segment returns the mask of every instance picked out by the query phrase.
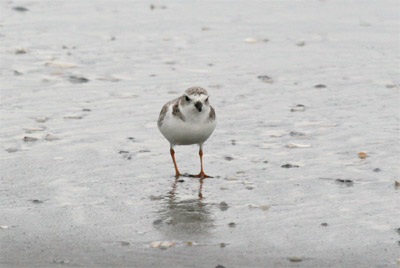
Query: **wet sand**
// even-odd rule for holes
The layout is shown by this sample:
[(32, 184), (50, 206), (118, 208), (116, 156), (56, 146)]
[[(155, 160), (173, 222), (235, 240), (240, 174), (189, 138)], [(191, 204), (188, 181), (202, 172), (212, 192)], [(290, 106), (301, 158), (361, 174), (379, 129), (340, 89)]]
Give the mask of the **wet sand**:
[[(395, 186), (395, 180), (399, 180), (399, 41), (398, 2), (389, 0), (379, 2), (349, 1), (213, 1), (152, 3), (147, 1), (77, 1), (1, 2), (0, 33), (1, 112), (0, 267), (240, 267), (397, 267), (400, 256), (400, 188)], [(202, 180), (184, 177), (176, 180), (167, 142), (158, 131), (156, 123), (162, 105), (181, 94), (187, 87), (203, 86), (211, 93), (210, 102), (216, 109), (218, 126), (204, 148), (205, 171), (215, 178)], [(181, 172), (199, 173), (198, 147), (194, 146), (176, 147), (176, 158)]]

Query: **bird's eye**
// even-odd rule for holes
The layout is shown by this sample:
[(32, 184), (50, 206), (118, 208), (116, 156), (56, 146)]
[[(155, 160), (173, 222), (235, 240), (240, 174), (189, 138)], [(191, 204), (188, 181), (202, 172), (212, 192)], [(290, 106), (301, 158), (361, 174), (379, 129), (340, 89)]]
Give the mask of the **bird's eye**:
[(187, 96), (185, 96), (185, 99), (188, 103), (190, 100), (191, 99)]
[(207, 102), (208, 102), (209, 97), (206, 97), (208, 98), (204, 101)]

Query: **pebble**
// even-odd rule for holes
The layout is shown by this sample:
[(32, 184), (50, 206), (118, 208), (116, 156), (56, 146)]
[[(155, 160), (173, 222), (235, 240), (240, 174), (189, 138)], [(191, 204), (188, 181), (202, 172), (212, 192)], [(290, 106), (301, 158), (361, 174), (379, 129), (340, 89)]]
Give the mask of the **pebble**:
[(295, 137), (305, 136), (305, 133), (293, 131), (292, 130), (289, 134), (290, 136)]
[(18, 149), (17, 148), (9, 147), (11, 148), (7, 148), (6, 151), (9, 153), (13, 153), (18, 151)]
[(335, 182), (339, 184), (342, 184), (349, 187), (352, 186), (353, 186), (353, 182), (354, 181), (350, 180), (336, 179)]
[(113, 82), (117, 82), (121, 80), (119, 78), (111, 77), (113, 76), (108, 76), (106, 77), (101, 77), (97, 78), (97, 80), (104, 81)]
[(394, 183), (396, 187), (400, 187), (400, 180), (395, 180), (395, 182)]
[(306, 109), (305, 105), (301, 104), (298, 104), (292, 108), (291, 109), (290, 111), (293, 112), (305, 111)]
[(18, 54), (16, 55), (21, 54), (26, 54), (27, 52), (27, 50), (23, 48), (20, 48), (15, 50), (15, 54)]
[(270, 161), (265, 160), (265, 161), (262, 162), (266, 164)]
[(256, 77), (262, 81), (262, 82), (267, 83), (273, 83), (273, 79), (270, 77), (266, 75), (260, 75)]
[(38, 140), (37, 138), (33, 137), (25, 136), (23, 139), (24, 142), (34, 142)]
[(155, 220), (153, 221), (153, 225), (158, 225), (162, 223), (162, 220), (160, 219)]
[(66, 119), (82, 119), (83, 117), (79, 115), (67, 115), (63, 117)]
[(306, 43), (304, 41), (300, 41), (295, 44), (300, 47), (306, 46), (305, 45)]
[(242, 170), (240, 171), (236, 171), (236, 174), (244, 174), (246, 172)]
[(150, 200), (154, 201), (157, 200), (161, 200), (164, 198), (161, 196), (157, 196), (151, 195), (150, 198)]
[(186, 243), (185, 241), (186, 245), (191, 246), (193, 245), (193, 242), (191, 241), (186, 241)]
[(209, 31), (210, 29), (210, 27), (205, 27), (207, 26), (203, 27), (200, 29), (203, 31)]
[(244, 187), (248, 190), (253, 190), (254, 188), (255, 187), (249, 186)]
[(220, 242), (220, 247), (223, 248), (227, 247), (226, 246), (226, 244), (222, 242), (221, 244)]
[(150, 244), (150, 247), (154, 248), (158, 248), (165, 249), (172, 246), (176, 244), (176, 242), (172, 241), (155, 241)]
[(46, 129), (46, 127), (32, 127), (28, 128), (22, 128), (28, 133), (40, 131), (42, 131)]
[(230, 181), (236, 181), (239, 179), (233, 176), (227, 176), (225, 179), (225, 180)]
[(280, 167), (284, 168), (296, 168), (300, 167), (297, 165), (291, 164), (287, 163), (289, 164), (285, 164)]
[(89, 82), (90, 80), (84, 77), (73, 76), (69, 76), (68, 80), (72, 83), (74, 84), (85, 83)]
[(218, 265), (214, 268), (226, 268), (226, 267), (222, 265)]
[(220, 202), (219, 207), (221, 211), (225, 211), (228, 210), (229, 206), (225, 201), (221, 201), (223, 202)]
[(9, 229), (9, 226), (3, 225), (4, 226), (0, 226), (0, 229)]
[(391, 88), (400, 87), (400, 84), (395, 85), (397, 84), (388, 84), (387, 83), (386, 88)]
[(225, 156), (224, 158), (225, 160), (230, 161), (234, 159), (234, 158), (229, 156)]
[(232, 222), (228, 224), (228, 226), (234, 228), (232, 227), (236, 227), (236, 224), (233, 222)]
[(231, 142), (232, 145), (236, 145), (236, 140), (234, 139), (232, 139)]
[(13, 72), (15, 76), (19, 76), (24, 74), (16, 70), (13, 71), (15, 72)]
[(45, 138), (46, 141), (53, 141), (61, 139), (60, 138), (54, 135), (48, 134), (47, 134)]
[(29, 9), (25, 7), (21, 6), (16, 6), (18, 7), (13, 7), (13, 10), (20, 12), (24, 12), (29, 11)]
[(130, 243), (126, 241), (121, 241), (120, 244), (121, 242), (121, 246), (130, 246)]
[(180, 183), (182, 183), (186, 181), (182, 179), (181, 179), (177, 181)]
[(43, 123), (47, 121), (48, 121), (49, 118), (45, 117), (41, 117), (43, 118), (34, 118), (35, 121), (39, 123)]
[(34, 200), (30, 200), (31, 202), (35, 204), (39, 204), (43, 203), (43, 201), (36, 199), (32, 199)]
[(289, 257), (289, 259), (288, 257), (289, 261), (294, 262), (301, 262), (302, 260), (302, 258), (298, 257)]
[(301, 144), (289, 143), (289, 144), (285, 146), (288, 148), (308, 148), (312, 146), (308, 144)]
[(366, 153), (364, 152), (359, 152), (358, 155), (359, 158), (361, 159), (365, 159), (370, 156)]
[(382, 170), (380, 168), (377, 168), (373, 169), (373, 172), (380, 172)]
[(252, 38), (246, 38), (244, 41), (247, 43), (254, 43), (258, 42), (256, 39)]
[(326, 88), (327, 86), (323, 84), (318, 84), (313, 87), (317, 88)]
[(83, 110), (82, 108), (82, 111), (87, 112), (91, 112), (91, 109), (84, 108)]
[(267, 205), (262, 205), (248, 204), (247, 206), (252, 209), (256, 208), (260, 208), (260, 209), (265, 211), (269, 209), (269, 206)]
[(71, 262), (68, 260), (63, 260), (53, 259), (53, 263), (63, 264), (67, 264)]
[(325, 226), (324, 227), (328, 226), (328, 223), (321, 223), (321, 226)]
[(45, 62), (44, 65), (48, 67), (59, 68), (75, 68), (76, 66), (76, 64), (67, 62)]

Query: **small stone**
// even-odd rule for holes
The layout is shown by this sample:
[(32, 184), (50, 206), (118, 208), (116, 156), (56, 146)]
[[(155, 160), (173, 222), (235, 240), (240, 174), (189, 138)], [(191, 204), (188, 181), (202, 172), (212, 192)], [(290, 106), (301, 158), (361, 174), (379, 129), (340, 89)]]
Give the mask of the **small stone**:
[(33, 137), (25, 136), (23, 139), (24, 142), (34, 142), (38, 140), (37, 138)]
[(151, 195), (150, 198), (150, 200), (154, 201), (157, 200), (161, 200), (164, 198), (161, 196), (157, 196)]
[(45, 138), (46, 141), (53, 141), (61, 139), (60, 138), (54, 135), (48, 134), (47, 134)]
[(244, 171), (240, 170), (242, 171), (236, 171), (236, 174), (244, 174), (246, 172)]
[(289, 164), (285, 164), (280, 167), (284, 168), (296, 168), (300, 167), (297, 165), (291, 164), (287, 163)]
[(152, 151), (145, 149), (143, 150), (139, 150), (138, 153), (147, 153)]
[(261, 38), (260, 41), (265, 42), (269, 42), (269, 39), (267, 38)]
[(152, 10), (156, 9), (155, 8), (155, 7), (152, 3), (150, 6), (151, 11)]
[(81, 110), (85, 112), (90, 112), (92, 110), (90, 109), (85, 108)]
[(172, 241), (155, 241), (150, 244), (150, 247), (154, 248), (159, 247), (157, 248), (165, 249), (172, 246), (176, 244), (176, 242)]
[(225, 211), (228, 210), (229, 206), (225, 201), (221, 201), (223, 202), (220, 202), (219, 207), (221, 211)]
[(184, 243), (188, 246), (192, 246), (193, 244), (193, 242), (191, 241), (187, 241)]
[(359, 152), (358, 155), (359, 158), (361, 159), (365, 159), (370, 156), (366, 153), (364, 152)]
[(205, 27), (207, 26), (203, 27), (200, 29), (203, 31), (209, 31), (210, 29), (210, 27)]
[(155, 220), (153, 221), (153, 225), (158, 225), (162, 224), (162, 220), (160, 219)]
[(246, 38), (244, 41), (247, 43), (255, 43), (258, 41), (256, 39), (252, 38)]
[(121, 242), (121, 246), (130, 246), (130, 243), (126, 241), (121, 241), (120, 244)]
[(123, 150), (119, 151), (119, 154), (126, 154), (130, 152), (128, 151)]
[(23, 75), (24, 74), (16, 70), (14, 70), (14, 75), (17, 76)]
[(305, 136), (305, 134), (301, 132), (291, 131), (289, 134), (290, 136), (295, 137)]
[(266, 164), (270, 161), (265, 160), (265, 161), (262, 162)]
[(89, 82), (90, 80), (84, 77), (73, 76), (69, 76), (68, 80), (72, 83), (74, 84), (85, 83)]
[(232, 145), (236, 145), (236, 140), (234, 139), (232, 139), (231, 142)]
[(397, 264), (400, 264), (400, 258), (398, 259), (397, 260)]
[(292, 148), (290, 149), (295, 148), (308, 148), (312, 146), (308, 144), (303, 144), (289, 143), (289, 144), (285, 146), (288, 148)]
[(223, 248), (227, 247), (226, 246), (226, 244), (222, 242), (221, 244), (220, 242), (220, 247)]
[(288, 258), (290, 262), (301, 262), (302, 260), (302, 258), (298, 257), (290, 257)]
[(328, 223), (324, 222), (325, 223), (321, 223), (321, 226), (325, 226), (324, 227), (328, 226)]
[(34, 118), (36, 122), (41, 123), (46, 123), (44, 122), (48, 121), (49, 118), (45, 117), (41, 118)]
[(256, 77), (262, 81), (262, 82), (267, 83), (273, 83), (273, 79), (270, 77), (266, 75), (260, 75)]
[(48, 67), (59, 68), (75, 68), (76, 66), (76, 64), (67, 62), (45, 62), (44, 65)]
[(43, 203), (43, 201), (36, 199), (32, 199), (34, 200), (30, 200), (31, 202), (35, 204), (39, 204)]
[(3, 225), (4, 226), (0, 226), (0, 229), (9, 229), (9, 226)]
[(323, 84), (318, 84), (313, 87), (318, 88), (320, 88), (318, 89), (324, 88), (328, 87), (327, 86)]
[(382, 170), (380, 168), (377, 168), (373, 169), (373, 172), (380, 172)]
[(236, 181), (239, 179), (233, 176), (227, 176), (225, 179), (225, 180), (230, 181)]
[(9, 147), (11, 148), (7, 148), (6, 151), (9, 153), (13, 153), (18, 151), (18, 149), (17, 148)]
[(255, 187), (249, 186), (244, 187), (248, 190), (253, 190), (254, 188)]
[(185, 182), (185, 180), (181, 179), (179, 179), (178, 182), (181, 183)]
[(226, 159), (224, 160), (230, 161), (234, 159), (233, 157), (227, 156), (223, 158)]
[(304, 41), (300, 41), (295, 44), (300, 47), (306, 46), (305, 45), (306, 43)]
[(400, 187), (400, 180), (395, 180), (394, 184), (396, 187)]
[(260, 205), (260, 209), (265, 211), (266, 210), (270, 209), (269, 208), (269, 206), (267, 205)]
[(342, 179), (336, 179), (335, 182), (339, 184), (342, 184), (348, 187), (353, 186), (353, 182), (352, 180)]
[(46, 129), (46, 127), (32, 127), (28, 128), (24, 128), (24, 130), (28, 133), (40, 131), (42, 131)]
[(18, 7), (13, 7), (13, 10), (20, 12), (24, 12), (29, 11), (29, 9), (25, 7), (21, 6), (16, 6)]
[(27, 50), (23, 48), (20, 48), (15, 50), (15, 54), (18, 54), (16, 55), (21, 54), (26, 54), (27, 52)]
[(128, 137), (127, 139), (133, 142), (135, 142), (135, 138), (133, 137)]
[(305, 105), (301, 104), (298, 104), (292, 108), (291, 109), (290, 111), (293, 112), (305, 111), (306, 109)]
[(234, 222), (232, 222), (227, 225), (232, 228), (237, 226), (236, 225)]
[(67, 260), (63, 260), (53, 259), (53, 263), (63, 264), (67, 264), (71, 261)]
[(400, 87), (400, 84), (388, 84), (387, 83), (386, 88), (391, 88)]
[(79, 115), (67, 115), (63, 117), (66, 119), (82, 119), (83, 117)]
[(222, 265), (218, 265), (214, 268), (224, 268), (226, 267)]

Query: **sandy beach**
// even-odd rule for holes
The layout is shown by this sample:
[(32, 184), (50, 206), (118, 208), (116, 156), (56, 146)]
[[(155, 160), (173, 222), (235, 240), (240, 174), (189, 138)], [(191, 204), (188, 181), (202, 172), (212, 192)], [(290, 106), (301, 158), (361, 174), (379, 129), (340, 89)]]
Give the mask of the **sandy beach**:
[[(1, 90), (0, 167), (0, 262), (1, 268), (32, 267), (328, 267), (385, 268), (400, 267), (400, 186), (395, 185), (400, 179), (400, 65), (399, 2), (394, 0), (372, 1), (176, 1), (0, 1), (0, 86)], [(203, 180), (185, 177), (175, 179), (168, 143), (157, 129), (157, 119), (162, 106), (192, 85), (207, 88), (218, 119), (216, 130), (204, 146), (204, 171), (215, 177)], [(197, 146), (180, 146), (175, 149), (179, 170), (192, 174), (200, 170)]]

